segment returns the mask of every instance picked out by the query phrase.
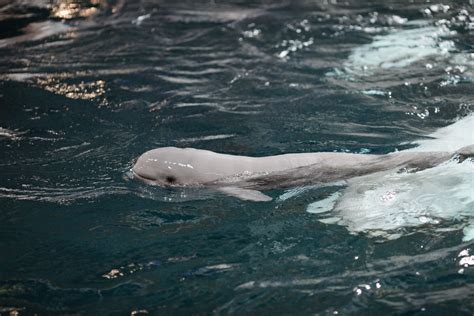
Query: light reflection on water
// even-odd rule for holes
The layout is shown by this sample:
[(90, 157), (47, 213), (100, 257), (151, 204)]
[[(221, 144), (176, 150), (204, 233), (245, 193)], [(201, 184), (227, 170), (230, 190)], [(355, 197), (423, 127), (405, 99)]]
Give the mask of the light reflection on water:
[[(470, 210), (464, 210), (463, 218), (456, 218), (455, 203), (450, 203), (449, 216), (426, 216), (411, 226), (412, 215), (400, 223), (397, 211), (379, 218), (400, 230), (387, 232), (388, 227), (343, 208), (330, 215), (344, 215), (346, 226), (330, 223), (324, 215), (304, 212), (309, 205), (317, 206), (345, 186), (266, 191), (277, 201), (269, 203), (247, 203), (207, 190), (169, 190), (145, 186), (125, 176), (135, 158), (146, 150), (162, 146), (190, 146), (222, 152), (257, 156), (291, 152), (332, 151), (380, 154), (412, 146), (410, 142), (471, 114), (473, 105), (472, 6), (467, 2), (423, 3), (373, 2), (369, 5), (358, 1), (315, 3), (304, 1), (287, 4), (127, 1), (68, 1), (12, 3), (2, 8), (0, 39), (0, 205), (0, 252), (7, 255), (0, 259), (0, 312), (51, 314), (235, 313), (290, 314), (417, 313), (472, 313), (472, 247), (461, 238), (473, 235), (467, 220)], [(469, 193), (469, 164), (446, 169), (446, 179), (462, 179), (462, 187), (449, 186), (450, 198)], [(423, 203), (431, 205), (420, 190), (436, 183), (437, 201), (443, 201), (443, 177), (422, 181), (429, 173), (407, 176)], [(353, 222), (365, 224), (369, 230), (397, 234), (398, 239), (375, 238)], [(364, 193), (355, 190), (352, 208)], [(394, 197), (387, 188), (386, 202)]]

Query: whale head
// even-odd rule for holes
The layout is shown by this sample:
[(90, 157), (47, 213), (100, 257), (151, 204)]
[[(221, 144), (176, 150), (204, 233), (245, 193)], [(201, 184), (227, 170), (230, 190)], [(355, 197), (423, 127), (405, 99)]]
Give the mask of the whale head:
[(147, 151), (138, 158), (132, 169), (133, 176), (149, 184), (161, 186), (176, 186), (197, 185), (212, 181), (216, 179), (216, 175), (211, 172), (210, 157), (212, 153), (208, 151), (190, 148), (163, 147)]

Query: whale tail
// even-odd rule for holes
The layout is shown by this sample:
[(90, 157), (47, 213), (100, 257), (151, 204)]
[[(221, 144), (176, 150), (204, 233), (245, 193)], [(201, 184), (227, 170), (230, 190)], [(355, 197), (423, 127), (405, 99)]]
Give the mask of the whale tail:
[(471, 157), (474, 151), (471, 145), (474, 145), (474, 114), (471, 114), (458, 121), (453, 124), (439, 129), (433, 133), (428, 135), (429, 139), (424, 139), (413, 142), (419, 146), (407, 150), (405, 151), (420, 152), (428, 152), (443, 151), (456, 152), (461, 151), (471, 154), (466, 157)]

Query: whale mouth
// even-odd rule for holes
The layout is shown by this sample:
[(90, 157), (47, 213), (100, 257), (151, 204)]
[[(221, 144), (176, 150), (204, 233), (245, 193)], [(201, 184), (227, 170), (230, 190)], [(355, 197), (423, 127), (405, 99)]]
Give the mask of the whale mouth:
[(133, 169), (132, 168), (132, 173), (134, 177), (147, 183), (151, 183), (152, 184), (156, 183), (156, 179), (146, 176), (142, 175), (138, 173)]

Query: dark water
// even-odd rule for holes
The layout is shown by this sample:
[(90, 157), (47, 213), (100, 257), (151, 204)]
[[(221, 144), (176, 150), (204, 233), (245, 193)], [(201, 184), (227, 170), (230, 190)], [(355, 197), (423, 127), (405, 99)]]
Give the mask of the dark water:
[(411, 146), (405, 144), (470, 114), (474, 105), (474, 17), (470, 1), (444, 1), (442, 5), (423, 1), (388, 1), (210, 2), (96, 0), (92, 1), (0, 1), (0, 313), (113, 315), (142, 314), (387, 314), (472, 315), (474, 308), (474, 258), (468, 257), (472, 242), (464, 242), (460, 218), (442, 221), (443, 230), (435, 230), (429, 225), (399, 228), (399, 239), (378, 238), (366, 232), (353, 233), (342, 225), (321, 222), (319, 215), (306, 212), (307, 206), (328, 196), (334, 188), (312, 189), (285, 200), (281, 189), (267, 192), (275, 201), (255, 204), (208, 192), (180, 192), (152, 189), (126, 176), (135, 158), (148, 149), (163, 146), (197, 147), (226, 153), (257, 156), (293, 152), (334, 151), (385, 153)]

